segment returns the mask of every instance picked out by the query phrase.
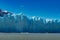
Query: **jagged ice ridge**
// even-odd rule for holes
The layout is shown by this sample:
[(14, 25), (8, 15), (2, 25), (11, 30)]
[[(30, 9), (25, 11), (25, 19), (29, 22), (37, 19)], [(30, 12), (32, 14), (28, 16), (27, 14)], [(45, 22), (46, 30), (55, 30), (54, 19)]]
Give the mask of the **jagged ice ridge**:
[(58, 19), (44, 19), (40, 17), (36, 17), (34, 16), (30, 18), (26, 16), (25, 15), (20, 13), (21, 14), (11, 14), (13, 15), (7, 14), (2, 17), (0, 17), (0, 32), (11, 33), (15, 33), (13, 32), (18, 33), (24, 32), (23, 33), (25, 32), (32, 33), (60, 33), (60, 20)]

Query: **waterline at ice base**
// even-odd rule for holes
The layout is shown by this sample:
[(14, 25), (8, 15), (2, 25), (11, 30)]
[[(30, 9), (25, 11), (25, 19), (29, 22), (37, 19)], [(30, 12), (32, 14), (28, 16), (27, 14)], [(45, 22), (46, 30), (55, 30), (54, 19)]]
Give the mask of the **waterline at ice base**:
[(25, 32), (30, 33), (60, 33), (60, 19), (46, 19), (39, 17), (34, 16), (32, 17), (28, 17), (28, 16), (21, 13), (20, 14), (10, 13), (12, 12), (2, 11), (0, 9), (0, 32), (3, 33), (27, 33)]

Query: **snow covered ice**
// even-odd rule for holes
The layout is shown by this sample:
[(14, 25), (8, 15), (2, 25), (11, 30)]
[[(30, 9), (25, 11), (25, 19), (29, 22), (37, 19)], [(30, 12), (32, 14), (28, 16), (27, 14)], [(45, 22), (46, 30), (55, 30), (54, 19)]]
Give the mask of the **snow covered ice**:
[[(11, 15), (11, 12), (8, 13), (8, 14), (1, 16), (0, 14), (0, 32), (8, 32), (8, 33), (12, 32), (16, 32), (21, 33), (22, 32), (35, 33), (60, 33), (60, 20), (58, 19), (54, 19), (56, 20), (52, 19), (42, 19), (44, 18), (34, 16), (30, 18), (21, 13), (19, 14), (12, 13)], [(0, 12), (2, 15), (3, 13)], [(6, 11), (5, 11), (3, 12), (8, 12)]]

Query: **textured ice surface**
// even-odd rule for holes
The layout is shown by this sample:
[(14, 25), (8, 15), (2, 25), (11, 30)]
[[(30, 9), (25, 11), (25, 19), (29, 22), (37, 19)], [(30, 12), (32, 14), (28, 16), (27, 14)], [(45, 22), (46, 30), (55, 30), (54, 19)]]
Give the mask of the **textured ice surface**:
[(9, 13), (5, 15), (2, 17), (0, 15), (0, 32), (9, 32), (7, 33), (13, 32), (11, 33), (16, 32), (20, 32), (18, 33), (22, 32), (35, 33), (60, 33), (60, 23), (59, 19), (44, 19), (40, 17), (35, 17), (37, 16), (30, 17), (30, 18), (21, 13), (20, 14), (16, 14), (12, 13), (12, 15), (9, 11)]

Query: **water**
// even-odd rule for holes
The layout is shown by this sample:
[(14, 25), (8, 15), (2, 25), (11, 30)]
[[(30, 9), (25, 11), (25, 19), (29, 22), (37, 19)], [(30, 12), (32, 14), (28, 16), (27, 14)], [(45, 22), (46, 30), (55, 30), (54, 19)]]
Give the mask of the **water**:
[(60, 40), (60, 34), (54, 34), (50, 33), (52, 34), (46, 33), (0, 33), (0, 40)]

